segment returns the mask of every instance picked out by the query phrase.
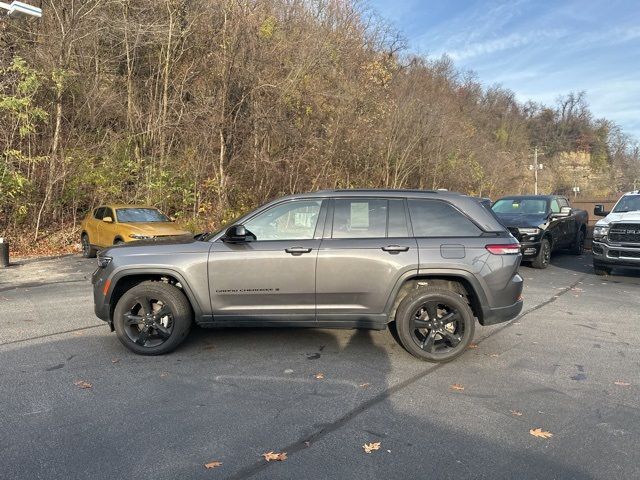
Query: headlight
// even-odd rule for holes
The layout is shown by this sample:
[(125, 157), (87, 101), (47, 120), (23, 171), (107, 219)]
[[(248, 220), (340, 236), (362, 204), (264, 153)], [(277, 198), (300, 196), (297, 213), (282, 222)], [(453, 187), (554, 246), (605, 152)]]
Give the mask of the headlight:
[(140, 234), (131, 234), (130, 233), (129, 238), (141, 240), (142, 239), (150, 239), (154, 238), (153, 236)]
[(540, 229), (536, 228), (519, 228), (518, 230), (520, 234), (527, 235), (535, 236), (539, 234), (540, 233)]
[(98, 255), (97, 260), (98, 267), (103, 268), (104, 268), (112, 261), (112, 257), (104, 256), (99, 256)]
[(595, 226), (594, 229), (593, 233), (593, 237), (598, 239), (601, 238), (606, 237), (609, 231), (609, 226)]

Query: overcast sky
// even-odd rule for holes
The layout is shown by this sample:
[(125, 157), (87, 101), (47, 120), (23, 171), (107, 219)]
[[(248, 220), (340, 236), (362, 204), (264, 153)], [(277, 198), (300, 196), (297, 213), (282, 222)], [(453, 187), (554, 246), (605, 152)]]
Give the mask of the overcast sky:
[(447, 0), (437, 1), (415, 0), (370, 0), (369, 4), (403, 33), (411, 51), (437, 58), (446, 52), (460, 68), (474, 70), (485, 85), (500, 84), (514, 91), (521, 101), (530, 99), (552, 105), (559, 95), (572, 91), (584, 91), (596, 117), (605, 117), (621, 125), (625, 132), (640, 140), (640, 0), (513, 0), (509, 1)]

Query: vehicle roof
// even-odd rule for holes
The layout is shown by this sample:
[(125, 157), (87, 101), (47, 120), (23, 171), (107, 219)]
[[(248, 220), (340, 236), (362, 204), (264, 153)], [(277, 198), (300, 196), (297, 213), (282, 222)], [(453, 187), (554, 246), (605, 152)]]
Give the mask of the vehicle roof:
[(636, 191), (632, 191), (624, 193), (623, 196), (635, 195), (639, 195), (640, 194), (640, 190), (634, 190)]
[(96, 207), (97, 208), (101, 208), (106, 207), (114, 209), (123, 208), (142, 208), (159, 210), (158, 208), (150, 206), (143, 205), (123, 204), (102, 204)]
[(365, 196), (408, 197), (425, 197), (432, 198), (444, 195), (464, 196), (456, 192), (451, 192), (443, 190), (430, 190), (408, 189), (386, 189), (380, 188), (378, 189), (331, 189), (293, 195), (291, 196), (296, 198), (305, 197), (342, 197)]
[(507, 195), (509, 196), (504, 196), (495, 201), (498, 201), (504, 199), (537, 199), (550, 200), (556, 198), (564, 198), (564, 199), (568, 198), (562, 195)]

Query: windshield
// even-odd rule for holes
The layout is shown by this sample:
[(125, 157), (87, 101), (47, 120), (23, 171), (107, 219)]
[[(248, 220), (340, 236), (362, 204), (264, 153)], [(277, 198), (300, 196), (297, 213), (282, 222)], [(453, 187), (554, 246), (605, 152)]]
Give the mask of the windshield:
[(621, 213), (635, 211), (640, 211), (640, 195), (628, 195), (621, 198), (612, 211), (616, 213)]
[(170, 222), (169, 218), (157, 209), (149, 208), (124, 208), (116, 210), (117, 214), (117, 220), (122, 223), (131, 223), (154, 222)]
[(529, 199), (525, 198), (511, 199), (507, 198), (498, 200), (492, 207), (493, 211), (498, 214), (545, 214), (547, 211), (547, 200), (543, 199)]

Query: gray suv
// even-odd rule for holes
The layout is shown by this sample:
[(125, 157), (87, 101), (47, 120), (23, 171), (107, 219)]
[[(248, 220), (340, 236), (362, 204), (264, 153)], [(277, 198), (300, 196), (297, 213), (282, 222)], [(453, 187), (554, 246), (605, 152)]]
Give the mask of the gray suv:
[(438, 191), (386, 190), (332, 190), (291, 196), (275, 200), (255, 210), (219, 232), (178, 239), (139, 242), (109, 248), (98, 253), (98, 268), (92, 277), (96, 315), (107, 322), (123, 344), (135, 353), (151, 355), (166, 353), (176, 348), (186, 337), (193, 322), (204, 327), (263, 327), (267, 326), (384, 329), (391, 323), (403, 348), (418, 358), (436, 362), (449, 361), (461, 354), (473, 339), (476, 318), (482, 326), (514, 319), (522, 309), (523, 279), (517, 274), (521, 259), (520, 245), (490, 212), (476, 199), (464, 195)]

